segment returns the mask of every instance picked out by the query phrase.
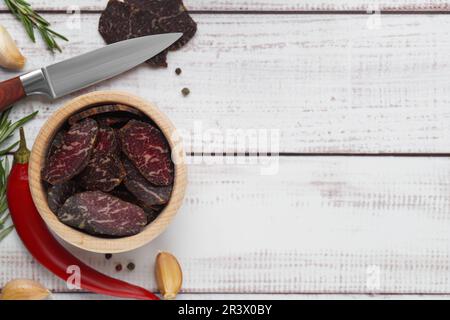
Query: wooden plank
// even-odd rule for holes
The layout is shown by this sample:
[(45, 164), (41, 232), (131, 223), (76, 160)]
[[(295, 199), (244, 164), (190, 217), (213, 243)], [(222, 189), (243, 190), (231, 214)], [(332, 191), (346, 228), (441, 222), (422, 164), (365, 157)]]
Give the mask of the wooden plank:
[[(31, 97), (13, 112), (18, 117), (37, 109), (41, 110), (39, 117), (32, 125), (36, 129), (42, 126), (45, 119), (68, 99), (85, 92), (103, 89), (117, 89), (129, 91), (156, 103), (189, 139), (184, 139), (189, 152), (222, 151), (267, 151), (268, 146), (283, 152), (316, 153), (411, 153), (449, 152), (450, 136), (448, 102), (450, 98), (448, 53), (450, 49), (450, 20), (445, 16), (428, 15), (384, 16), (379, 27), (372, 29), (366, 27), (372, 23), (365, 16), (351, 15), (264, 15), (264, 19), (257, 15), (202, 15), (194, 15), (199, 24), (199, 33), (183, 50), (169, 54), (169, 68), (156, 70), (144, 66), (55, 102)], [(41, 43), (34, 45), (29, 41), (18, 23), (8, 15), (2, 14), (2, 23), (8, 27), (28, 58), (27, 71), (104, 45), (97, 31), (98, 14), (81, 15), (80, 29), (71, 29), (67, 16), (59, 14), (50, 16), (55, 28), (70, 38), (71, 42), (64, 44), (64, 53), (52, 55), (45, 51)], [(230, 131), (241, 130), (245, 141), (224, 146), (222, 138)], [(252, 138), (262, 130), (273, 138), (256, 138), (256, 145), (252, 145)], [(191, 94), (184, 98), (179, 91), (184, 87), (190, 87)], [(14, 73), (0, 71), (0, 78), (12, 77)], [(177, 77), (173, 70), (180, 66), (184, 73)]]
[[(191, 10), (198, 11), (305, 11), (309, 12), (334, 11), (365, 11), (377, 8), (384, 11), (449, 11), (449, 1), (443, 0), (434, 1), (422, 0), (403, 0), (391, 1), (381, 0), (377, 1), (361, 0), (290, 0), (190, 0), (184, 0), (185, 5)], [(66, 0), (55, 1), (41, 0), (34, 0), (30, 1), (34, 8), (42, 10), (66, 10), (69, 8), (74, 8), (74, 2)], [(106, 6), (107, 0), (77, 0), (76, 5), (82, 10), (89, 10), (94, 11), (101, 10)], [(0, 9), (6, 9), (5, 5), (1, 2)]]
[[(71, 248), (74, 253), (99, 270), (154, 290), (153, 267), (154, 257), (159, 250), (171, 251), (178, 257), (184, 271), (184, 293), (369, 293), (450, 294), (450, 280), (448, 273), (450, 266), (450, 159), (445, 158), (281, 157), (278, 174), (262, 177), (259, 165), (215, 165), (199, 164), (189, 166), (189, 186), (184, 205), (167, 231), (149, 245), (132, 252), (114, 255), (111, 260), (106, 260), (103, 255), (92, 254)], [(67, 291), (65, 284), (34, 263), (13, 233), (1, 243), (0, 268), (0, 285), (16, 277), (35, 278), (56, 291)], [(116, 263), (126, 264), (131, 260), (137, 265), (135, 271), (114, 272)]]

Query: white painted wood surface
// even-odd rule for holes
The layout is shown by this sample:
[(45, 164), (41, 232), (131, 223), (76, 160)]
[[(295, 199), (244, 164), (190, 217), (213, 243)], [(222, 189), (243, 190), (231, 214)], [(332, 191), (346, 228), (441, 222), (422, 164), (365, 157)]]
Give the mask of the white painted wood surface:
[[(89, 88), (83, 92), (101, 89), (121, 89), (130, 91), (156, 103), (172, 120), (178, 129), (191, 132), (200, 126), (204, 141), (209, 141), (207, 129), (217, 129), (224, 134), (228, 129), (259, 130), (278, 130), (280, 135), (279, 148), (281, 152), (320, 153), (450, 152), (450, 114), (448, 110), (450, 66), (448, 59), (450, 48), (450, 19), (445, 15), (388, 15), (382, 17), (380, 29), (367, 29), (368, 18), (360, 15), (264, 15), (264, 19), (257, 15), (202, 15), (194, 15), (199, 24), (198, 34), (183, 50), (169, 54), (169, 69), (155, 70), (144, 66), (113, 79)], [(53, 56), (43, 50), (41, 43), (34, 45), (27, 39), (18, 22), (8, 15), (2, 14), (2, 24), (8, 26), (29, 60), (28, 70), (102, 46), (103, 42), (97, 31), (98, 14), (81, 15), (80, 29), (69, 29), (68, 18), (65, 14), (48, 15), (55, 27), (70, 38), (71, 42), (64, 45), (64, 52)], [(14, 114), (20, 116), (34, 109), (41, 109), (39, 120), (32, 125), (39, 127), (44, 119), (68, 98), (51, 103), (43, 99), (29, 98)], [(188, 151), (266, 151), (263, 143), (253, 149), (248, 143), (231, 148), (220, 145), (190, 145), (186, 140)], [(189, 87), (192, 93), (185, 99), (180, 92), (183, 87)], [(180, 66), (184, 72), (177, 77), (173, 70)], [(2, 79), (13, 74), (0, 71)]]
[[(184, 48), (169, 55), (169, 70), (153, 70), (145, 66), (83, 91), (106, 89), (128, 90), (156, 103), (182, 131), (191, 131), (200, 124), (203, 129), (274, 129), (280, 132), (279, 151), (291, 153), (448, 153), (450, 148), (449, 114), (448, 110), (450, 66), (448, 62), (450, 21), (446, 15), (382, 15), (380, 21), (366, 15), (258, 14), (252, 11), (307, 11), (365, 10), (369, 3), (377, 3), (382, 10), (449, 10), (448, 1), (400, 0), (396, 1), (332, 0), (310, 1), (267, 0), (253, 1), (221, 0), (185, 0), (190, 9), (201, 11), (251, 11), (247, 14), (193, 14), (199, 25), (198, 35)], [(186, 273), (182, 298), (351, 298), (410, 298), (437, 297), (446, 299), (450, 293), (448, 270), (450, 266), (450, 159), (431, 157), (283, 157), (279, 159), (279, 172), (273, 175), (260, 175), (264, 165), (211, 164), (211, 158), (189, 166), (190, 181), (184, 206), (170, 228), (152, 244), (133, 252), (116, 255), (109, 262), (102, 256), (69, 248), (86, 262), (102, 271), (155, 290), (152, 267), (157, 250), (170, 250), (178, 256)], [(102, 46), (103, 42), (97, 31), (98, 12), (82, 14), (78, 25), (77, 16), (45, 12), (54, 27), (70, 38), (62, 53), (53, 56), (27, 39), (19, 23), (5, 13), (0, 13), (0, 22), (8, 27), (29, 61), (28, 70)], [(11, 234), (0, 246), (0, 286), (12, 278), (23, 277), (37, 279), (56, 292), (55, 298), (89, 299), (106, 298), (84, 293), (69, 293), (64, 283), (33, 262), (15, 234)], [(26, 127), (31, 142), (47, 117), (75, 94), (55, 102), (34, 98), (20, 104), (12, 116), (18, 118), (34, 110), (41, 110), (38, 118)], [(33, 0), (34, 7), (46, 10), (66, 10), (69, 1)], [(207, 151), (267, 151), (264, 145), (232, 148), (216, 145)], [(77, 3), (83, 10), (100, 11), (106, 1), (81, 0)], [(137, 268), (134, 272), (114, 272), (115, 263), (124, 263), (135, 261)], [(199, 153), (206, 149), (185, 141), (188, 151)], [(185, 86), (191, 88), (191, 95), (184, 99), (179, 92)], [(13, 77), (15, 73), (0, 71), (0, 78)], [(177, 66), (184, 70), (178, 78), (173, 72)]]
[[(385, 0), (184, 0), (185, 5), (191, 10), (200, 11), (306, 11), (361, 11), (372, 10), (376, 8), (387, 11), (403, 11), (407, 10), (416, 11), (448, 11), (450, 7), (450, 2), (447, 0)], [(31, 2), (36, 9), (51, 10), (65, 10), (72, 8), (76, 5), (82, 10), (101, 10), (106, 6), (107, 0), (77, 0), (76, 2), (67, 0), (50, 1), (46, 0), (33, 0)], [(0, 2), (0, 9), (6, 9), (4, 4)]]
[[(92, 266), (111, 275), (154, 289), (153, 262), (158, 249), (171, 251), (180, 259), (185, 275), (183, 290), (188, 293), (449, 293), (450, 281), (448, 276), (450, 224), (448, 209), (450, 205), (450, 160), (442, 158), (407, 158), (313, 157), (303, 158), (282, 157), (279, 173), (273, 176), (261, 176), (257, 166), (207, 166), (203, 165), (189, 166), (190, 182), (184, 206), (166, 232), (149, 245), (133, 252), (115, 255), (108, 261), (101, 255), (84, 253), (76, 249), (70, 249)], [(60, 292), (67, 291), (65, 284), (34, 263), (13, 234), (2, 243), (0, 261), (0, 283), (15, 277), (31, 277)], [(136, 271), (115, 273), (115, 262), (125, 264), (132, 260), (137, 266)]]

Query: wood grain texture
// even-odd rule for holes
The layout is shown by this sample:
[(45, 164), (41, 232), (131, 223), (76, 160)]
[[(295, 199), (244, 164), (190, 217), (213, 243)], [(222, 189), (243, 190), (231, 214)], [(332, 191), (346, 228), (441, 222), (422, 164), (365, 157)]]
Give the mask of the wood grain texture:
[[(263, 0), (183, 0), (189, 10), (200, 11), (310, 11), (314, 12), (329, 11), (361, 11), (372, 10), (375, 8), (385, 11), (448, 11), (450, 7), (449, 1), (445, 0), (437, 0), (433, 1), (425, 0), (397, 0), (395, 1), (383, 0), (376, 1), (364, 0)], [(32, 4), (34, 8), (42, 10), (72, 10), (77, 6), (83, 10), (87, 10), (96, 11), (101, 10), (106, 6), (107, 0), (79, 0), (75, 2), (66, 0), (53, 1), (43, 0), (33, 0)], [(0, 9), (6, 9), (4, 4), (0, 2)]]
[(18, 76), (11, 79), (0, 82), (0, 112), (8, 108), (14, 103), (18, 101), (26, 96), (22, 83)]
[[(185, 193), (187, 182), (187, 177), (185, 155), (181, 142), (174, 135), (175, 129), (169, 119), (163, 114), (151, 103), (126, 92), (112, 91), (99, 91), (80, 96), (66, 104), (49, 118), (40, 131), (32, 147), (29, 170), (30, 190), (36, 207), (44, 220), (52, 231), (69, 243), (84, 250), (101, 253), (114, 253), (132, 250), (147, 244), (165, 230), (181, 206)], [(113, 239), (107, 239), (93, 236), (70, 227), (60, 222), (48, 206), (47, 193), (42, 182), (41, 172), (45, 164), (49, 148), (55, 135), (71, 116), (91, 106), (102, 104), (112, 104), (114, 103), (122, 104), (133, 107), (152, 119), (159, 128), (166, 138), (172, 150), (172, 158), (174, 165), (174, 181), (170, 199), (164, 209), (153, 222), (146, 226), (143, 231), (133, 236)]]
[[(118, 89), (128, 91), (155, 103), (174, 123), (176, 128), (188, 134), (193, 139), (184, 139), (187, 152), (222, 151), (265, 151), (268, 147), (263, 142), (251, 146), (252, 136), (260, 130), (277, 130), (279, 137), (272, 140), (281, 152), (318, 153), (412, 153), (450, 152), (450, 114), (448, 110), (450, 66), (447, 53), (450, 49), (450, 21), (447, 16), (423, 15), (382, 16), (380, 28), (368, 29), (368, 17), (353, 15), (209, 15), (193, 15), (199, 25), (199, 32), (186, 47), (179, 51), (169, 53), (169, 69), (152, 69), (145, 65), (115, 78), (54, 102), (34, 97), (20, 103), (13, 115), (17, 118), (39, 108), (41, 112), (32, 125), (38, 128), (49, 115), (71, 98), (82, 93), (102, 89)], [(72, 40), (64, 45), (62, 54), (51, 55), (42, 50), (42, 43), (31, 44), (18, 23), (8, 15), (1, 15), (2, 21), (13, 33), (28, 60), (28, 70), (85, 52), (104, 45), (97, 31), (98, 14), (81, 15), (80, 29), (69, 29), (77, 25), (65, 15), (49, 15), (55, 27)], [(219, 138), (229, 130), (243, 129), (244, 143), (225, 146), (211, 137), (219, 129)], [(191, 94), (184, 98), (180, 92), (183, 87), (190, 87)], [(196, 130), (200, 131), (200, 144), (193, 141)], [(179, 66), (184, 72), (178, 77), (173, 72)], [(0, 72), (0, 78), (11, 78), (11, 73)]]
[[(450, 217), (447, 212), (450, 205), (450, 158), (407, 158), (315, 157), (301, 158), (281, 157), (279, 164), (279, 172), (271, 176), (261, 176), (261, 166), (232, 164), (226, 165), (196, 164), (189, 167), (190, 181), (183, 207), (165, 233), (148, 245), (132, 252), (113, 255), (112, 260), (106, 260), (103, 255), (87, 253), (75, 248), (69, 249), (85, 262), (102, 271), (154, 290), (153, 268), (154, 258), (160, 249), (176, 254), (184, 271), (183, 293), (368, 293), (450, 294), (450, 282), (448, 272), (450, 265)], [(14, 233), (1, 243), (0, 268), (0, 285), (15, 277), (33, 278), (58, 291), (67, 291), (65, 284), (34, 263), (22, 246)], [(116, 263), (126, 264), (131, 260), (137, 265), (135, 271), (114, 272)]]

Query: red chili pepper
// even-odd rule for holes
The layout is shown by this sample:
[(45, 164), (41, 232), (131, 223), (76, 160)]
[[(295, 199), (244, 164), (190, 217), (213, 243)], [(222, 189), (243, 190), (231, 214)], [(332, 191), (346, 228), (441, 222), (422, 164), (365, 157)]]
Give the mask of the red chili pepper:
[(93, 269), (82, 262), (66, 250), (52, 235), (42, 219), (33, 202), (29, 187), (28, 170), (28, 164), (30, 153), (26, 146), (23, 129), (21, 127), (20, 132), (20, 146), (14, 157), (14, 163), (8, 178), (7, 191), (7, 198), (9, 210), (17, 232), (24, 244), (37, 261), (56, 275), (66, 281), (72, 274), (67, 270), (71, 266), (75, 266), (79, 267), (80, 273), (80, 287), (93, 292), (101, 294), (126, 298), (130, 298), (152, 300), (160, 300), (157, 296), (145, 289), (107, 276)]

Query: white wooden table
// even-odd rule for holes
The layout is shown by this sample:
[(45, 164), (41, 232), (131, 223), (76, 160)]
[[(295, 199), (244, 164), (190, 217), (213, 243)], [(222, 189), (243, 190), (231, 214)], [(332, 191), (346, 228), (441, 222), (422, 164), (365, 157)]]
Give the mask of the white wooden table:
[[(105, 273), (155, 290), (153, 263), (157, 250), (169, 250), (179, 258), (184, 270), (185, 280), (181, 298), (387, 298), (450, 297), (450, 28), (449, 1), (402, 0), (390, 1), (345, 0), (184, 0), (200, 27), (195, 37), (184, 49), (169, 54), (169, 69), (156, 70), (143, 66), (80, 93), (103, 89), (127, 90), (156, 103), (172, 120), (178, 129), (185, 131), (216, 129), (223, 133), (230, 129), (274, 130), (279, 133), (279, 157), (273, 157), (279, 169), (274, 175), (261, 175), (261, 165), (214, 163), (199, 156), (206, 150), (199, 144), (186, 142), (186, 148), (195, 155), (190, 158), (188, 191), (183, 207), (166, 232), (149, 245), (133, 252), (115, 255), (108, 261), (103, 256), (69, 248), (80, 258)], [(56, 29), (68, 37), (71, 42), (63, 44), (63, 53), (52, 55), (44, 50), (42, 42), (32, 44), (17, 21), (0, 4), (0, 22), (8, 28), (28, 59), (28, 70), (102, 46), (103, 41), (97, 31), (99, 15), (107, 1), (78, 0), (81, 15), (65, 13), (74, 9), (72, 1), (30, 0), (34, 7), (41, 9)], [(58, 279), (34, 262), (14, 233), (0, 244), (0, 285), (16, 277), (34, 278), (54, 290), (56, 299), (103, 298), (86, 293), (72, 292)], [(15, 119), (39, 109), (39, 117), (26, 127), (31, 142), (49, 115), (77, 93), (54, 102), (32, 97), (13, 111)], [(218, 152), (252, 152), (267, 151), (263, 143), (254, 147), (243, 144), (234, 149), (227, 146), (205, 145)], [(127, 264), (130, 260), (136, 264), (136, 271), (114, 272), (115, 263)], [(186, 98), (179, 93), (183, 87), (189, 87), (192, 93)], [(367, 15), (366, 10), (382, 10), (385, 15)], [(183, 68), (181, 77), (174, 74), (175, 67)], [(0, 71), (1, 79), (15, 74)]]

